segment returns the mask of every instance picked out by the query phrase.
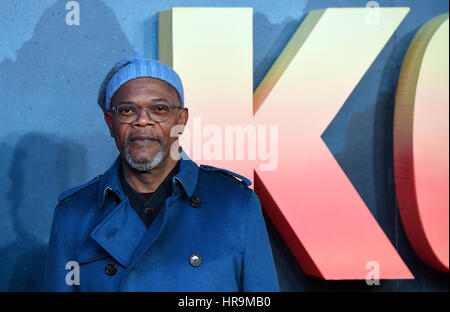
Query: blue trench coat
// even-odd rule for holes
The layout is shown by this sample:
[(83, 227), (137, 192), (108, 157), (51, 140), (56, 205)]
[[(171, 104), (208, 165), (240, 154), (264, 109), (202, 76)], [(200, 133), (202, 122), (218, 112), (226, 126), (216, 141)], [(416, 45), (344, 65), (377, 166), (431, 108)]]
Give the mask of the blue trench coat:
[[(248, 187), (251, 183), (248, 179), (226, 170), (203, 165), (199, 167), (183, 153), (184, 157), (180, 161), (179, 171), (172, 180), (174, 191), (148, 229), (131, 206), (120, 185), (120, 158), (102, 175), (81, 186), (66, 191), (59, 196), (50, 236), (45, 285), (46, 291), (278, 291), (278, 283), (271, 250), (259, 200), (255, 193)], [(68, 285), (66, 278), (73, 284), (75, 266), (65, 266), (70, 261), (76, 261), (79, 266), (79, 285)], [(192, 196), (197, 196), (201, 201), (192, 203)]]

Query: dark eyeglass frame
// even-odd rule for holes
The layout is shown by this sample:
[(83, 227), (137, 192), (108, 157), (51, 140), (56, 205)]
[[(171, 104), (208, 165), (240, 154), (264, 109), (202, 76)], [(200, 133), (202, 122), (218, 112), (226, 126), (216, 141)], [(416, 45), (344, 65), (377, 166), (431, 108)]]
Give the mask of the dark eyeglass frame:
[[(134, 123), (140, 119), (142, 109), (146, 109), (147, 115), (150, 119), (151, 120), (157, 123), (163, 122), (167, 121), (170, 117), (172, 110), (177, 109), (181, 109), (184, 107), (180, 106), (173, 105), (170, 103), (164, 102), (160, 102), (158, 103), (153, 103), (149, 105), (145, 106), (138, 106), (132, 103), (123, 103), (112, 107), (111, 111), (114, 111), (117, 119), (120, 123), (125, 124), (130, 124)], [(125, 107), (132, 107), (136, 108), (138, 112), (135, 120), (128, 122), (121, 120), (119, 116), (119, 112), (120, 108)], [(157, 120), (153, 119), (151, 112), (151, 108), (157, 106), (161, 106), (159, 105), (164, 105), (169, 107), (167, 118), (163, 120)]]

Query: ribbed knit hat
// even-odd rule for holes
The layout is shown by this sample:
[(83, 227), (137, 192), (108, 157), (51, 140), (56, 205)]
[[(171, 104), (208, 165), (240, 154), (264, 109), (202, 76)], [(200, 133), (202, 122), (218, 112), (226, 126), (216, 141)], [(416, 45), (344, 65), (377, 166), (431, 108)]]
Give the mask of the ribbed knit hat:
[(121, 67), (111, 78), (106, 87), (105, 102), (105, 110), (110, 112), (111, 106), (111, 100), (115, 92), (124, 84), (128, 81), (136, 78), (149, 77), (158, 79), (164, 81), (173, 87), (177, 91), (180, 101), (182, 107), (184, 107), (184, 98), (182, 82), (178, 74), (170, 67), (160, 62), (134, 56), (123, 59), (115, 65)]

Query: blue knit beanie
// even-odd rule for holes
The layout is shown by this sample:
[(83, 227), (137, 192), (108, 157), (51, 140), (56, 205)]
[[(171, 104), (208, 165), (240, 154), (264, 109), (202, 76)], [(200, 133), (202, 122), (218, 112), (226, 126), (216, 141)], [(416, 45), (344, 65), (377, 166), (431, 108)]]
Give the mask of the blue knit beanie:
[[(173, 87), (177, 91), (180, 101), (182, 107), (184, 107), (184, 98), (182, 82), (178, 74), (170, 67), (160, 62), (133, 56), (124, 59), (118, 62), (113, 68), (121, 68), (113, 74), (106, 86), (105, 86), (108, 76), (105, 80), (100, 92), (104, 94), (104, 109), (106, 111), (110, 111), (111, 107), (111, 100), (115, 92), (124, 84), (130, 80), (143, 77), (149, 77), (158, 79), (164, 81)], [(106, 89), (104, 93), (102, 89)], [(103, 104), (99, 102), (100, 106)]]

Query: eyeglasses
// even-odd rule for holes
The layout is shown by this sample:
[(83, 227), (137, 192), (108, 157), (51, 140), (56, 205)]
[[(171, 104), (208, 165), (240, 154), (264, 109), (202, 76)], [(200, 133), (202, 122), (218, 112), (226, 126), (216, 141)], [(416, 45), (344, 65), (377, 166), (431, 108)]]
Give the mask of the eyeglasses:
[(125, 103), (113, 107), (112, 109), (116, 114), (117, 117), (120, 122), (128, 124), (133, 123), (140, 119), (141, 111), (144, 108), (147, 112), (147, 116), (153, 121), (158, 123), (166, 121), (169, 119), (171, 111), (174, 109), (179, 109), (183, 107), (179, 106), (174, 106), (168, 103), (156, 103), (146, 106), (137, 106), (133, 104), (129, 103)]

